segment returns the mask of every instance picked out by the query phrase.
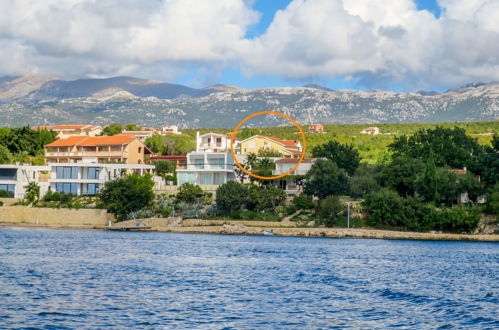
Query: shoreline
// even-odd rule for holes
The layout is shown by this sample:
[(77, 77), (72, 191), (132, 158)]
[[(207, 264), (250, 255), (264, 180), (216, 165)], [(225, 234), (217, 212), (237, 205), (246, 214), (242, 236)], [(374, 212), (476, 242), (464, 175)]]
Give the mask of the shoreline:
[[(195, 226), (166, 226), (162, 228), (154, 227), (150, 231), (156, 232), (179, 233), (214, 234), (239, 235), (263, 235), (262, 230), (272, 231), (273, 236), (292, 237), (318, 237), (341, 238), (380, 239), (413, 240), (448, 241), (492, 242), (499, 242), (499, 235), (495, 234), (464, 234), (410, 232), (386, 230), (370, 229), (326, 228), (277, 227), (253, 227), (237, 224), (225, 224), (223, 225)], [(23, 223), (5, 223), (0, 223), (0, 228), (52, 229), (67, 230), (106, 230), (109, 228), (104, 226), (66, 225), (47, 225)], [(111, 227), (118, 228), (122, 227), (123, 223), (116, 223)]]

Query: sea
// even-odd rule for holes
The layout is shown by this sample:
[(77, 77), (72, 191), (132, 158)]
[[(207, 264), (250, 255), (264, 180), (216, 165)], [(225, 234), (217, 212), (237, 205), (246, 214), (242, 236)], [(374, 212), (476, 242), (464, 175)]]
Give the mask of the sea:
[(61, 329), (85, 328), (152, 329), (333, 329), (354, 328), (370, 329), (396, 327), (411, 329), (441, 328), (490, 329), (499, 328), (499, 244), (479, 242), (425, 241), (365, 239), (350, 239), (137, 232), (120, 232), (10, 228), (0, 228), (0, 328)]

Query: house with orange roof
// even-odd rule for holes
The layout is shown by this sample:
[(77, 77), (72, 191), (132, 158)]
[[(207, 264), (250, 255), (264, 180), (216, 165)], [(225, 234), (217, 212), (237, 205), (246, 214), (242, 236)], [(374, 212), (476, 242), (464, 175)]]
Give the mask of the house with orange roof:
[[(196, 138), (196, 152), (226, 152), (230, 151), (231, 137), (229, 134), (210, 132), (201, 135), (197, 131)], [(236, 138), (234, 141), (234, 148), (235, 150), (242, 139)]]
[(145, 155), (151, 153), (142, 142), (132, 136), (122, 135), (116, 135), (114, 136), (100, 136), (96, 137), (78, 136), (71, 136), (63, 139), (59, 139), (49, 144), (45, 145), (45, 158), (47, 162), (62, 163), (110, 163), (108, 162), (131, 164), (143, 164)]
[(321, 124), (311, 124), (310, 126), (309, 124), (308, 131), (310, 133), (323, 133), (324, 131), (324, 126)]
[(261, 151), (274, 151), (278, 152), (284, 156), (282, 157), (293, 158), (300, 157), (302, 152), (302, 146), (300, 141), (294, 140), (285, 140), (273, 137), (264, 136), (260, 135), (256, 135), (241, 141), (238, 149), (240, 154), (257, 154)]
[(56, 132), (58, 138), (65, 138), (71, 136), (91, 136), (89, 137), (97, 136), (102, 134), (102, 127), (98, 126), (90, 125), (54, 125), (50, 126), (40, 126), (32, 128), (35, 130), (41, 130), (43, 129), (51, 131)]
[(364, 129), (359, 133), (363, 134), (370, 135), (377, 135), (381, 134), (380, 131), (381, 130), (377, 127), (368, 127)]

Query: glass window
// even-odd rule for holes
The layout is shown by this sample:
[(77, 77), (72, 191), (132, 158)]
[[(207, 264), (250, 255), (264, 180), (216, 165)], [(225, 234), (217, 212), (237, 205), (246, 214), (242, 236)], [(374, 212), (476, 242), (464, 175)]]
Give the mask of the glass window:
[(78, 179), (78, 167), (56, 167), (56, 179)]
[(197, 169), (204, 169), (204, 159), (200, 158), (196, 158), (198, 159), (194, 159), (194, 167)]
[(6, 191), (8, 197), (14, 197), (15, 187), (15, 185), (11, 184), (0, 184), (0, 191)]
[(225, 173), (214, 173), (214, 185), (221, 185), (225, 183)]
[(196, 184), (196, 177), (195, 173), (188, 173), (182, 172), (184, 173), (178, 173), (178, 184), (180, 185), (184, 183), (187, 183)]
[(213, 184), (212, 179), (212, 174), (210, 173), (200, 173), (200, 182), (198, 182), (202, 185), (211, 185)]
[(98, 184), (90, 183), (92, 184), (87, 184), (87, 188), (86, 193), (88, 195), (96, 195), (98, 193), (99, 189), (99, 184)]
[(89, 179), (95, 180), (99, 179), (99, 176), (100, 168), (96, 167), (90, 167), (88, 168), (87, 177)]
[(214, 169), (224, 169), (224, 159), (222, 158), (212, 158), (214, 159), (209, 159), (209, 163), (211, 168)]
[(0, 180), (16, 180), (17, 169), (0, 169)]
[(78, 184), (76, 183), (56, 183), (56, 191), (59, 192), (77, 194), (78, 192)]

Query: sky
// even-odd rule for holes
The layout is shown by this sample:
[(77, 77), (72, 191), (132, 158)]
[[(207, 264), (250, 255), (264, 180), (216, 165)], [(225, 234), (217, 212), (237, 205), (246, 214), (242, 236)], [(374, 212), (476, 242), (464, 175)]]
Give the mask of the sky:
[(69, 79), (125, 75), (176, 83), (198, 88), (216, 84), (226, 84), (252, 88), (318, 84), (333, 89), (353, 89), (360, 90), (383, 89), (397, 91), (444, 90), (479, 81), (484, 82), (499, 81), (499, 0), (98, 0), (1, 0), (0, 8), (0, 76), (15, 76), (31, 73)]

